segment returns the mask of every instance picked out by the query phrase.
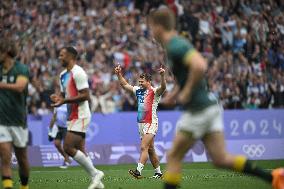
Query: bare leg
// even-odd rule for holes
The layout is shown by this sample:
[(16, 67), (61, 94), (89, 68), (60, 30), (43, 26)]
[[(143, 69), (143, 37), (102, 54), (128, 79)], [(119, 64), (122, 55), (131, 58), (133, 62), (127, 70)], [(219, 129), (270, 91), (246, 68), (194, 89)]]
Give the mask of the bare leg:
[(191, 133), (187, 132), (179, 131), (175, 137), (173, 141), (173, 145), (171, 149), (169, 151), (167, 155), (167, 161), (166, 172), (164, 178), (165, 184), (164, 188), (178, 188), (176, 187), (180, 184), (181, 178), (181, 167), (182, 161), (185, 155), (190, 148), (194, 145), (195, 141), (195, 139), (193, 138)]
[(2, 176), (3, 188), (11, 188), (13, 187), (12, 178), (11, 162), (12, 152), (12, 146), (11, 142), (2, 142), (4, 143), (0, 143), (0, 147), (1, 171)]
[(64, 161), (69, 162), (70, 162), (69, 157), (65, 151), (63, 149), (61, 142), (61, 140), (57, 139), (55, 139), (54, 142), (54, 144), (60, 154), (64, 157)]
[(152, 134), (146, 134), (142, 137), (141, 144), (141, 150), (139, 162), (143, 164), (144, 165), (145, 165), (148, 159), (148, 150), (152, 141), (154, 137), (154, 135)]
[(150, 145), (148, 149), (149, 158), (151, 162), (151, 163), (155, 169), (159, 166), (159, 159), (155, 151), (154, 144), (154, 137), (151, 141)]
[(3, 143), (0, 143), (0, 150), (1, 166), (1, 172), (2, 176), (8, 177), (12, 177), (11, 163), (12, 153), (12, 146), (11, 142), (7, 142)]
[(14, 147), (16, 157), (18, 162), (19, 168), (19, 175), (21, 182), (22, 186), (26, 186), (28, 185), (29, 173), (29, 165), (27, 153), (27, 149), (26, 147), (22, 148)]

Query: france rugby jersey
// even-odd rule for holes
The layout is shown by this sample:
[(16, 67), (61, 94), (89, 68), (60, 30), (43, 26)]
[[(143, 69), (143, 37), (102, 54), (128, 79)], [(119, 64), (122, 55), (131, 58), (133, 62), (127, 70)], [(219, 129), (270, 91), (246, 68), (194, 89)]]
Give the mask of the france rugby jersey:
[[(72, 69), (68, 71), (65, 69), (60, 75), (60, 86), (61, 92), (65, 93), (65, 98), (68, 98), (77, 96), (80, 90), (84, 89), (89, 88), (87, 75), (83, 69), (79, 66), (78, 65), (74, 65)], [(91, 117), (91, 115), (88, 101), (87, 100), (79, 103), (68, 103), (67, 106), (67, 110), (68, 114), (67, 115), (67, 119), (68, 121), (78, 119), (86, 118)]]
[(156, 93), (157, 88), (150, 87), (152, 88), (148, 89), (144, 89), (137, 86), (133, 86), (133, 91), (136, 96), (138, 105), (138, 109), (137, 122), (140, 123), (150, 123), (150, 124), (154, 123), (158, 123), (158, 119), (156, 109), (157, 111), (158, 104), (159, 102), (161, 97)]

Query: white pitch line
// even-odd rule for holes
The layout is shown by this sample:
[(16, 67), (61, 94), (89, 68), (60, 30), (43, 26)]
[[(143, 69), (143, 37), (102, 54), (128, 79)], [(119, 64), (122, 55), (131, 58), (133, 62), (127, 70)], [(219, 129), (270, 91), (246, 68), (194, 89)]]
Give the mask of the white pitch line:
[[(40, 173), (49, 172), (58, 173), (56, 172), (60, 173), (67, 172), (68, 170), (68, 169), (66, 170), (48, 170), (44, 171), (46, 170), (38, 171), (30, 171), (34, 173)], [(210, 171), (211, 170), (221, 170), (222, 172), (222, 169), (206, 168), (208, 169), (201, 168), (199, 169), (184, 169), (181, 171), (189, 171), (194, 170), (192, 171), (202, 170), (206, 170), (204, 171), (208, 170)], [(117, 169), (113, 170), (109, 169), (107, 170), (103, 170), (101, 171), (109, 172), (113, 172), (126, 171), (127, 173), (128, 169)], [(82, 172), (86, 172), (83, 170), (71, 170), (73, 171)], [(154, 170), (143, 170), (143, 172), (151, 172)], [(273, 170), (271, 169), (264, 169), (267, 170)]]

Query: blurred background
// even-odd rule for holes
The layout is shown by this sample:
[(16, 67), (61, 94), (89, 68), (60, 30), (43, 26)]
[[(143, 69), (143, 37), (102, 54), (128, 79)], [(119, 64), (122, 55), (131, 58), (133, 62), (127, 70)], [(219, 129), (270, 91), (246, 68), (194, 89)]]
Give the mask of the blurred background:
[[(44, 1), (32, 0), (1, 0), (0, 5), (0, 23), (1, 37), (15, 37), (20, 52), (18, 59), (29, 66), (31, 74), (28, 101), (29, 113), (38, 116), (50, 113), (50, 104), (49, 95), (58, 89), (58, 76), (62, 68), (57, 58), (59, 49), (66, 45), (72, 45), (76, 47), (79, 53), (78, 64), (87, 70), (92, 96), (92, 112), (110, 113), (136, 110), (135, 98), (122, 90), (113, 71), (114, 65), (114, 60), (122, 65), (125, 76), (132, 85), (137, 84), (137, 79), (140, 73), (145, 72), (152, 74), (152, 82), (154, 86), (159, 85), (160, 78), (156, 70), (166, 62), (162, 48), (155, 44), (149, 35), (146, 19), (146, 15), (150, 10), (164, 6), (170, 7), (176, 15), (178, 31), (185, 37), (190, 39), (196, 49), (200, 50), (209, 63), (208, 76), (208, 86), (211, 92), (219, 98), (225, 109), (257, 109), (284, 108), (284, 20), (283, 1), (271, 0), (160, 0), (109, 0), (72, 0), (68, 1), (60, 0), (48, 0)], [(173, 87), (173, 77), (168, 73), (167, 78), (167, 91), (171, 91)], [(163, 110), (168, 108), (161, 106), (159, 108)]]

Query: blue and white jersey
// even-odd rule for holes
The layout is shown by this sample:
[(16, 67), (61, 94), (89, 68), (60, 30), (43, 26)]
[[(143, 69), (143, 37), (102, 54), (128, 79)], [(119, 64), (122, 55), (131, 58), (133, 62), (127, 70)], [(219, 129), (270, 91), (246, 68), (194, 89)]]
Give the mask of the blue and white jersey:
[(55, 112), (53, 112), (57, 114), (55, 124), (59, 127), (67, 128), (65, 127), (67, 127), (66, 122), (67, 124), (67, 118), (68, 114), (67, 109), (67, 105), (65, 104), (62, 105), (54, 109)]

